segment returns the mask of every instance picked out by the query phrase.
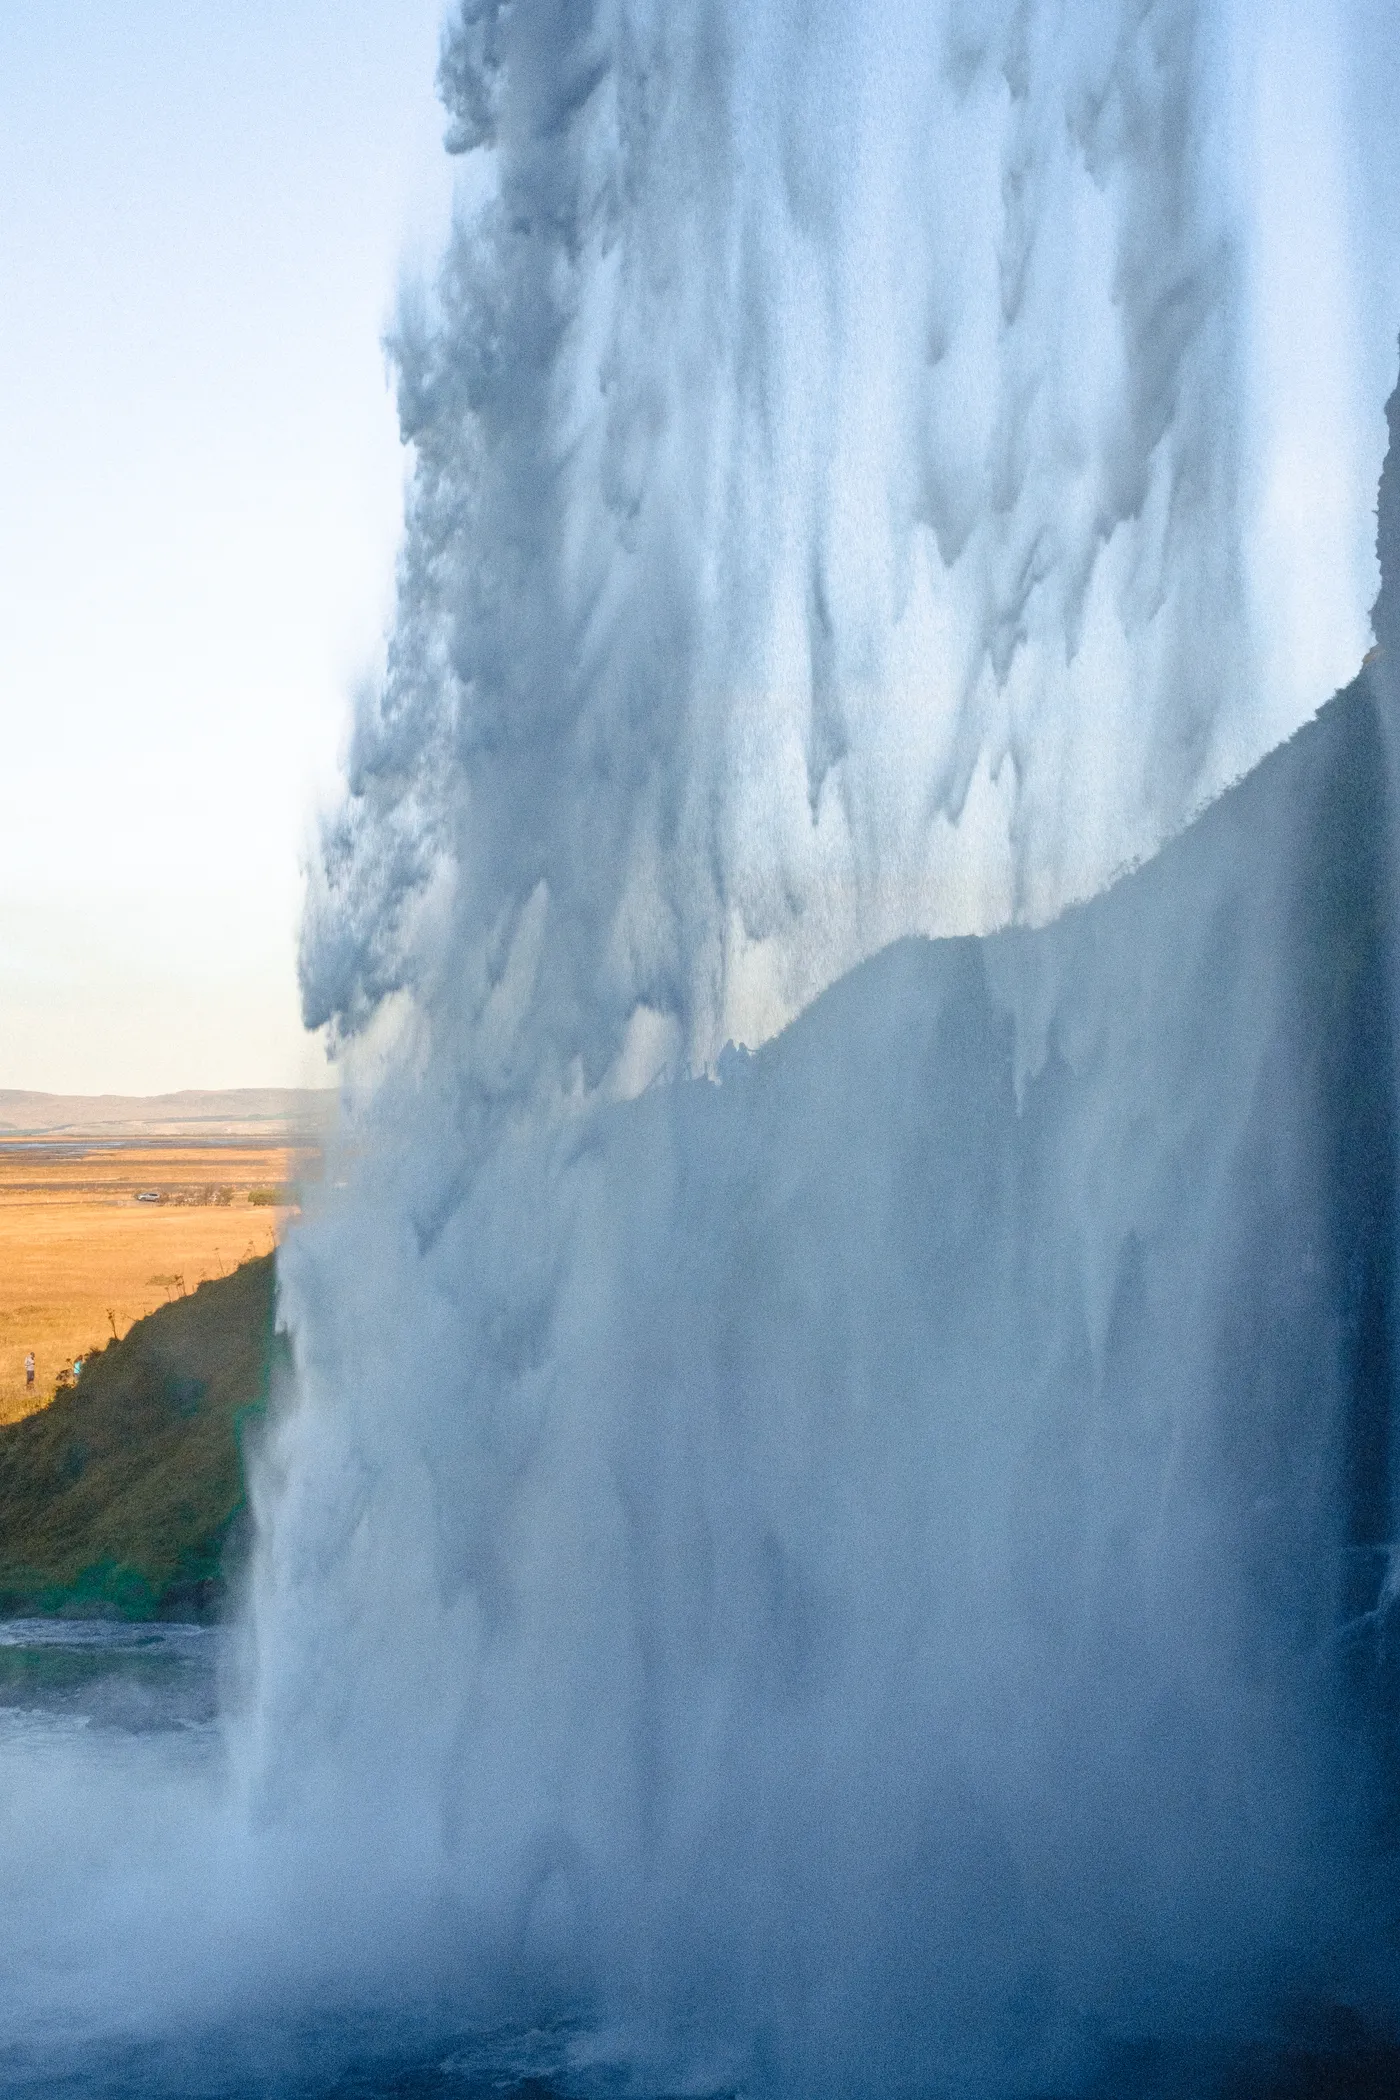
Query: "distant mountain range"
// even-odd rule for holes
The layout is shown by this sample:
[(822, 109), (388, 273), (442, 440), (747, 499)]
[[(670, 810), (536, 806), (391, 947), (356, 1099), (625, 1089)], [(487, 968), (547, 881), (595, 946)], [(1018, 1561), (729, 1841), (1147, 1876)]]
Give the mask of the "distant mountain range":
[(99, 1095), (63, 1095), (21, 1090), (0, 1090), (0, 1137), (45, 1136), (61, 1137), (150, 1135), (210, 1138), (218, 1136), (316, 1138), (325, 1134), (334, 1120), (338, 1095), (334, 1089), (247, 1088), (220, 1090), (188, 1090), (151, 1096)]

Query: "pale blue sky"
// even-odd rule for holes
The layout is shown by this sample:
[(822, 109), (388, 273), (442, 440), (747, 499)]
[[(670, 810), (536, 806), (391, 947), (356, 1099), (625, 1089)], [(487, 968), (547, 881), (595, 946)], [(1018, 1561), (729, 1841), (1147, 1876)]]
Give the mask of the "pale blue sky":
[(451, 185), (433, 89), (439, 0), (0, 0), (0, 1086), (137, 1089), (324, 1078), (320, 1053), (300, 1035), (292, 958), (308, 809), (331, 793), (349, 686), (375, 661), (389, 607), (403, 474), (381, 345), (401, 265), (437, 251)]

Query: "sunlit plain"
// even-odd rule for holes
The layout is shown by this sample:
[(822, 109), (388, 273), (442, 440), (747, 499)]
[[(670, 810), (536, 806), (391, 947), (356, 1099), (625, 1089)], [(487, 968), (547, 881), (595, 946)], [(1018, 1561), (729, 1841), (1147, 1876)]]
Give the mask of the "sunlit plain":
[[(287, 1145), (155, 1146), (148, 1144), (33, 1146), (0, 1143), (0, 1423), (16, 1420), (52, 1399), (56, 1379), (76, 1355), (101, 1346), (161, 1303), (273, 1246), (292, 1211), (288, 1193), (314, 1166), (313, 1154)], [(34, 1387), (26, 1388), (24, 1358), (31, 1349), (37, 1362)]]

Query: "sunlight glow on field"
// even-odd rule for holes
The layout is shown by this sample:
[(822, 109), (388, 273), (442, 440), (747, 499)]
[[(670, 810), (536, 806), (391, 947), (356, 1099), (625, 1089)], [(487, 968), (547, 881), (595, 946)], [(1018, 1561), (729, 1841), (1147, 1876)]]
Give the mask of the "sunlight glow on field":
[[(295, 1189), (318, 1170), (315, 1151), (285, 1144), (154, 1142), (148, 1138), (130, 1142), (73, 1141), (40, 1146), (0, 1141), (0, 1423), (16, 1420), (52, 1399), (56, 1379), (77, 1354), (99, 1348), (161, 1303), (271, 1247), (295, 1211)], [(37, 1357), (34, 1388), (26, 1390), (23, 1358), (31, 1348)]]

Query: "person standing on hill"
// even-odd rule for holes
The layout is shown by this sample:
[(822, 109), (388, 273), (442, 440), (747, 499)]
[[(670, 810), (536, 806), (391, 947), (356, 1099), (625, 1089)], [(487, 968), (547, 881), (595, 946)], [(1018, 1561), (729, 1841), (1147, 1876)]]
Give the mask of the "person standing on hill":
[(31, 1349), (25, 1356), (25, 1375), (26, 1391), (32, 1389), (35, 1381), (35, 1355)]

